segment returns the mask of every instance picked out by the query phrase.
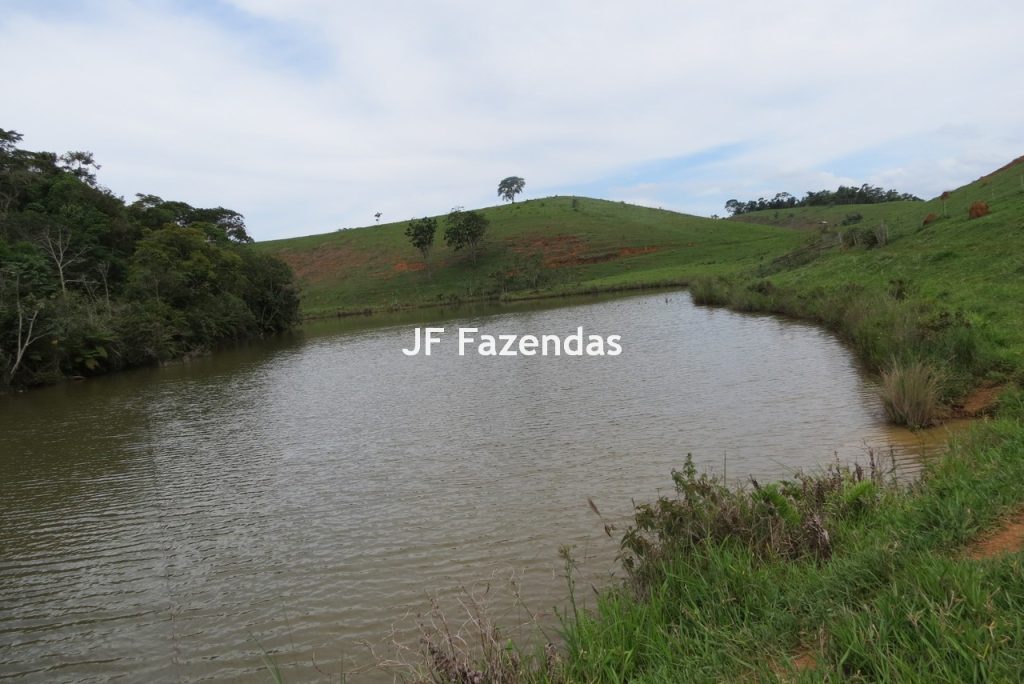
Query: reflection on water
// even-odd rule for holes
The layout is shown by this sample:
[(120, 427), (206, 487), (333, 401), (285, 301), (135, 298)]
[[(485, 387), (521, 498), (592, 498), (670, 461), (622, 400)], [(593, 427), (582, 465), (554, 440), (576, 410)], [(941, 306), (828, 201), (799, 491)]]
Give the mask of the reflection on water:
[(400, 638), (412, 637), (415, 612), (427, 608), (427, 593), (515, 570), (524, 572), (523, 597), (534, 610), (548, 612), (566, 598), (557, 548), (573, 543), (592, 579), (613, 571), (615, 547), (586, 503), (592, 497), (607, 518), (625, 518), (633, 500), (648, 500), (671, 487), (670, 473), (691, 452), (699, 465), (744, 481), (749, 475), (763, 480), (821, 467), (832, 459), (864, 461), (869, 447), (894, 453), (903, 467), (914, 467), (919, 453), (942, 442), (942, 435), (921, 436), (884, 426), (875, 391), (837, 340), (810, 325), (692, 306), (685, 293), (664, 293), (562, 307), (521, 305), (514, 311), (473, 310), (443, 324), (452, 336), (460, 324), (492, 333), (621, 334), (624, 353), (617, 357), (461, 357), (444, 344), (431, 358), (402, 356), (423, 313), (376, 328), (366, 319), (322, 322), (291, 338), (235, 350), (193, 363), (0, 397), (0, 516), (0, 674), (24, 681), (102, 681), (119, 674), (132, 681), (265, 680), (260, 652), (276, 652), (289, 681), (319, 680), (362, 652), (356, 641), (379, 639), (394, 625)]

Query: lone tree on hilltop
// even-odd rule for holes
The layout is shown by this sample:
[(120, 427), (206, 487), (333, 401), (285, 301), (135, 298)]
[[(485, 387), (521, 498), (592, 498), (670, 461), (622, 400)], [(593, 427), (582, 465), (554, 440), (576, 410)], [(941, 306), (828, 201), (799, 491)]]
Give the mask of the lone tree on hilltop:
[(445, 220), (446, 226), (444, 237), (446, 244), (456, 251), (468, 246), (474, 264), (476, 263), (478, 246), (489, 224), (488, 220), (480, 214), (474, 211), (467, 211), (458, 206), (451, 211)]
[(499, 196), (506, 200), (514, 203), (514, 197), (522, 192), (526, 182), (523, 178), (515, 176), (511, 176), (502, 180), (499, 184), (497, 191)]
[(421, 219), (414, 220), (409, 223), (405, 233), (413, 247), (417, 249), (421, 254), (426, 265), (428, 277), (432, 278), (429, 259), (429, 254), (432, 247), (437, 227), (437, 222), (435, 218), (425, 217)]

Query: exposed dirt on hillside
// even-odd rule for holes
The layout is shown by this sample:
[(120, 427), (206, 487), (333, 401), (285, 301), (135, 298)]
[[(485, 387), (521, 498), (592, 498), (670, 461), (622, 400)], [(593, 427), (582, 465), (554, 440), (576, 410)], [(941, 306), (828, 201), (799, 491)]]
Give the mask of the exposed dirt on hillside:
[[(652, 246), (642, 247), (631, 248), (627, 247), (619, 250), (618, 255), (620, 257), (626, 257), (651, 253), (658, 251), (661, 248)], [(687, 246), (694, 247), (693, 242)]]
[(423, 261), (417, 262), (413, 261), (413, 262), (403, 260), (395, 263), (392, 268), (393, 271), (397, 273), (415, 271), (421, 271), (426, 269), (426, 265)]
[(968, 547), (966, 556), (974, 560), (981, 560), (1009, 553), (1015, 553), (1024, 549), (1024, 511), (1019, 511), (992, 533), (976, 541)]
[(518, 254), (531, 256), (540, 255), (546, 267), (552, 267), (565, 264), (574, 259), (586, 250), (586, 243), (577, 235), (555, 235), (522, 239), (514, 241), (511, 246), (512, 251)]
[(660, 250), (657, 246), (627, 247), (605, 251), (595, 251), (577, 235), (559, 235), (555, 236), (534, 238), (514, 243), (511, 248), (516, 253), (526, 255), (540, 255), (546, 268), (554, 268), (599, 263), (632, 256), (651, 253)]
[(371, 262), (371, 255), (348, 247), (332, 245), (323, 245), (311, 250), (294, 251), (288, 250), (281, 250), (276, 255), (290, 265), (299, 280), (309, 283), (317, 283), (335, 279), (338, 275), (354, 268), (363, 267)]

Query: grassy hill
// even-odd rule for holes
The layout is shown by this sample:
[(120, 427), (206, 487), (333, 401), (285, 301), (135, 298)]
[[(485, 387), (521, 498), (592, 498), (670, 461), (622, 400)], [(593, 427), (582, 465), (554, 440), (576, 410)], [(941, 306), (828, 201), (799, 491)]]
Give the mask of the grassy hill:
[[(854, 338), (859, 334), (892, 338), (893, 345), (873, 345), (870, 340), (852, 340), (868, 362), (881, 367), (887, 358), (912, 344), (898, 327), (918, 327), (934, 338), (945, 328), (960, 327), (960, 342), (973, 348), (946, 350), (945, 366), (971, 366), (977, 379), (987, 375), (1020, 377), (1024, 364), (1024, 164), (1022, 157), (995, 172), (950, 192), (947, 199), (870, 205), (798, 208), (779, 212), (768, 211), (742, 215), (742, 223), (797, 228), (815, 242), (765, 267), (744, 273), (740, 269), (714, 300), (743, 309), (772, 310), (817, 320)], [(854, 295), (865, 307), (888, 313), (875, 329), (859, 331), (856, 320), (839, 320), (829, 313), (845, 309)], [(883, 245), (854, 244), (854, 238), (867, 232), (885, 236)], [(979, 218), (969, 219), (969, 209), (974, 202), (986, 202), (991, 213)]]
[(404, 236), (407, 221), (297, 238), (265, 242), (258, 245), (287, 261), (295, 270), (302, 289), (304, 314), (311, 316), (433, 304), (443, 300), (566, 294), (597, 290), (685, 283), (694, 276), (731, 272), (737, 268), (749, 267), (798, 247), (807, 237), (778, 227), (714, 220), (608, 201), (569, 197), (553, 197), (480, 210), (490, 222), (478, 263), (473, 264), (467, 252), (453, 252), (443, 245), (443, 220), (439, 226), (431, 259), (433, 275), (429, 278), (421, 257)]

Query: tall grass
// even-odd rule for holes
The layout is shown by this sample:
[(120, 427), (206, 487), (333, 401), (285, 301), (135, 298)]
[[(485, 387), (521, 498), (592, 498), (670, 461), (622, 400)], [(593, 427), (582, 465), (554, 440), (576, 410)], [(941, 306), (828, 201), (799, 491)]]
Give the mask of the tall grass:
[(918, 359), (905, 362), (894, 359), (881, 375), (881, 396), (886, 413), (891, 422), (914, 428), (928, 427), (937, 421), (941, 413), (941, 405), (942, 373), (927, 363)]

